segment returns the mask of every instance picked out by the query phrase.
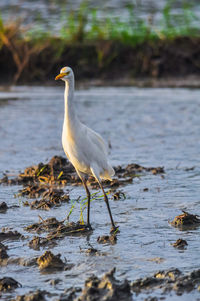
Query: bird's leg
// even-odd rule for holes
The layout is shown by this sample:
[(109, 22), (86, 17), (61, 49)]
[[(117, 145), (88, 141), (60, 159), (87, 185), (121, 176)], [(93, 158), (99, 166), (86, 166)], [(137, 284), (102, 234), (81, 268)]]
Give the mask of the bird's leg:
[(118, 229), (115, 225), (113, 219), (111, 211), (109, 204), (108, 198), (106, 194), (100, 181), (98, 181), (99, 184), (101, 189), (102, 189), (104, 196), (105, 203), (106, 203), (110, 218), (112, 226), (111, 231), (112, 232), (113, 232)]
[(84, 174), (77, 170), (76, 171), (81, 180), (83, 184), (87, 195), (88, 203), (87, 218), (87, 226), (89, 229), (93, 229), (92, 228), (90, 224), (90, 192), (87, 186), (87, 180), (84, 175)]
[(86, 181), (84, 178), (81, 178), (82, 181), (85, 189), (86, 191), (88, 202), (87, 218), (87, 225), (89, 229), (93, 229), (92, 228), (90, 224), (90, 192), (87, 186)]

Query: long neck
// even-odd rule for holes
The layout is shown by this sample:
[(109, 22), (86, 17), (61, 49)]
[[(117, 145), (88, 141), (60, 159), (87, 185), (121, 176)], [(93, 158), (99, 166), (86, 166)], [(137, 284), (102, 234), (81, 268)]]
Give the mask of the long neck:
[(70, 127), (74, 125), (72, 124), (75, 124), (77, 120), (77, 118), (74, 106), (74, 78), (72, 78), (68, 80), (70, 81), (65, 81), (65, 92), (64, 96), (65, 100), (65, 107), (64, 122), (66, 125), (66, 126)]

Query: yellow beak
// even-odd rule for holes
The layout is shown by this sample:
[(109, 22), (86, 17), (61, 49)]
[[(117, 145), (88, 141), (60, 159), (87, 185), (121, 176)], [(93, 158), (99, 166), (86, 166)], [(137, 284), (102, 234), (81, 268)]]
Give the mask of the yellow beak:
[(62, 73), (58, 74), (55, 78), (55, 80), (61, 79), (62, 78), (66, 75), (68, 74), (65, 73)]

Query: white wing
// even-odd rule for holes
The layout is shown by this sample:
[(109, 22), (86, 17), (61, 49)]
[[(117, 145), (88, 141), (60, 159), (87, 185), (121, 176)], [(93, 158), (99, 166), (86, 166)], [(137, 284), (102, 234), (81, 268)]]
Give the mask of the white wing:
[(102, 137), (97, 133), (91, 129), (84, 125), (86, 129), (87, 133), (87, 134), (89, 138), (93, 144), (97, 144), (96, 145), (105, 155), (106, 157), (108, 154), (108, 152), (106, 144)]

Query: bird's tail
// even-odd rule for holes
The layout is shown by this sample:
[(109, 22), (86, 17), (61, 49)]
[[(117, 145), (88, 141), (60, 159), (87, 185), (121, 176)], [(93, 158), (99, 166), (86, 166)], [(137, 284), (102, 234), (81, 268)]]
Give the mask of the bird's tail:
[(115, 174), (115, 172), (111, 165), (108, 164), (108, 166), (106, 170), (105, 169), (104, 173), (100, 175), (102, 179), (107, 179), (111, 181), (112, 181), (112, 178)]

